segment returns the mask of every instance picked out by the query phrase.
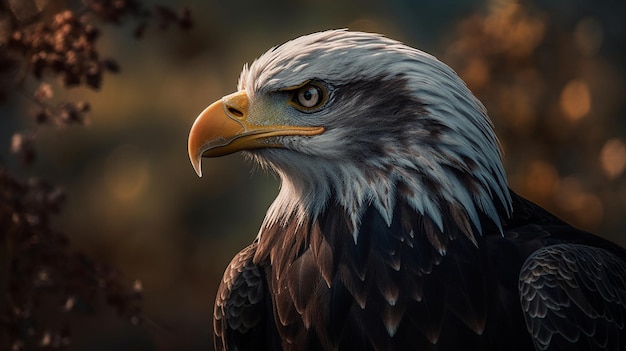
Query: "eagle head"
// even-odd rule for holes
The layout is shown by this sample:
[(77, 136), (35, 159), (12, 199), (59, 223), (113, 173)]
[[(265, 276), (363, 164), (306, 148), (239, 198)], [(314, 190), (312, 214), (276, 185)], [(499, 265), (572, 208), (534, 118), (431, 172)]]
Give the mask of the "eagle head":
[(396, 203), (401, 199), (419, 213), (428, 217), (444, 232), (444, 213), (450, 213), (450, 208), (476, 231), (481, 232), (481, 217), (488, 217), (501, 230), (501, 219), (511, 214), (511, 200), (502, 164), (500, 147), (485, 109), (451, 68), (428, 54), (377, 34), (339, 30), (331, 30), (303, 36), (271, 49), (243, 69), (238, 84), (238, 91), (213, 103), (198, 116), (189, 134), (189, 155), (196, 172), (201, 175), (201, 157), (216, 157), (239, 151), (280, 176), (282, 189), (268, 212), (265, 225), (274, 224), (297, 218), (301, 222), (314, 219), (332, 201), (344, 208), (353, 223), (355, 242), (361, 217), (368, 206), (373, 206), (390, 226)]

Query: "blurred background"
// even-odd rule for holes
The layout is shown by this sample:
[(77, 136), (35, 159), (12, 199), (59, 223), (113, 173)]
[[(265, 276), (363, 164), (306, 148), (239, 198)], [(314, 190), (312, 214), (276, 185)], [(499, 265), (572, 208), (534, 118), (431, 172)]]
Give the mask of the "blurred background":
[[(140, 280), (143, 293), (142, 310), (150, 320), (137, 327), (106, 314), (84, 319), (72, 330), (71, 350), (212, 350), (212, 308), (217, 286), (231, 258), (254, 239), (266, 210), (280, 187), (274, 176), (257, 172), (238, 155), (204, 161), (204, 178), (197, 178), (187, 157), (187, 135), (194, 118), (210, 103), (235, 90), (240, 68), (273, 46), (298, 36), (325, 29), (340, 28), (378, 32), (433, 54), (455, 69), (489, 110), (502, 144), (511, 188), (575, 225), (626, 246), (626, 92), (626, 1), (549, 0), (537, 1), (486, 0), (480, 1), (443, 0), (253, 1), (157, 0), (144, 2), (176, 7), (188, 5), (195, 25), (185, 32), (147, 27), (144, 39), (138, 40), (133, 35), (134, 25), (103, 24), (97, 50), (118, 61), (120, 73), (104, 75), (100, 90), (78, 88), (63, 90), (58, 80), (47, 80), (56, 93), (52, 99), (68, 98), (88, 100), (92, 109), (84, 126), (36, 126), (33, 103), (10, 94), (0, 111), (0, 157), (12, 171), (25, 177), (38, 176), (65, 189), (67, 201), (51, 225), (68, 236), (73, 248), (120, 270), (127, 285)], [(36, 130), (37, 158), (30, 167), (23, 167), (10, 152), (14, 132)], [(32, 78), (23, 84), (36, 87), (39, 82)], [(69, 0), (62, 6), (81, 6)]]

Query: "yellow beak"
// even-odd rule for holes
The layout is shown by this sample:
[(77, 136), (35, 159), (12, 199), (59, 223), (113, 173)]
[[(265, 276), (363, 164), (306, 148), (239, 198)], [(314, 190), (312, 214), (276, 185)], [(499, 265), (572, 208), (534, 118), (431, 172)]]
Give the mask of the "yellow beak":
[(279, 136), (293, 135), (306, 136), (318, 135), (324, 132), (324, 127), (310, 127), (275, 125), (261, 125), (250, 123), (248, 119), (249, 115), (249, 99), (245, 91), (240, 91), (226, 96), (210, 105), (197, 117), (190, 131), (188, 142), (188, 149), (190, 160), (198, 176), (202, 176), (201, 165), (202, 157), (217, 157), (243, 150), (272, 147), (285, 147), (277, 142), (268, 142), (267, 138)]

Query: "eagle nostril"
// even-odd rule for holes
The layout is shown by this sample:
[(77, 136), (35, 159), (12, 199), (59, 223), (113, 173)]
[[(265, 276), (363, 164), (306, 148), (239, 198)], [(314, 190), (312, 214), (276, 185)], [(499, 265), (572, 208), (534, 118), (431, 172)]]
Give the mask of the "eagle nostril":
[(239, 118), (244, 116), (243, 112), (233, 107), (227, 107), (228, 112), (236, 117), (240, 117)]

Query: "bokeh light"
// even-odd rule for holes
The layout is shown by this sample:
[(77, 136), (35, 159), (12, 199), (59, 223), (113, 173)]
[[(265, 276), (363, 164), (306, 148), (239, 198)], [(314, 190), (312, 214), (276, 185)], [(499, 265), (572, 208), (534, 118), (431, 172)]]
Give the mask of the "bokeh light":
[(575, 79), (568, 82), (563, 89), (560, 96), (560, 108), (564, 115), (569, 119), (575, 121), (580, 119), (588, 115), (592, 107), (591, 94), (588, 86), (586, 82), (578, 79)]
[(622, 175), (626, 166), (626, 147), (621, 139), (609, 139), (601, 149), (600, 156), (601, 165), (605, 173), (609, 178), (614, 179)]

